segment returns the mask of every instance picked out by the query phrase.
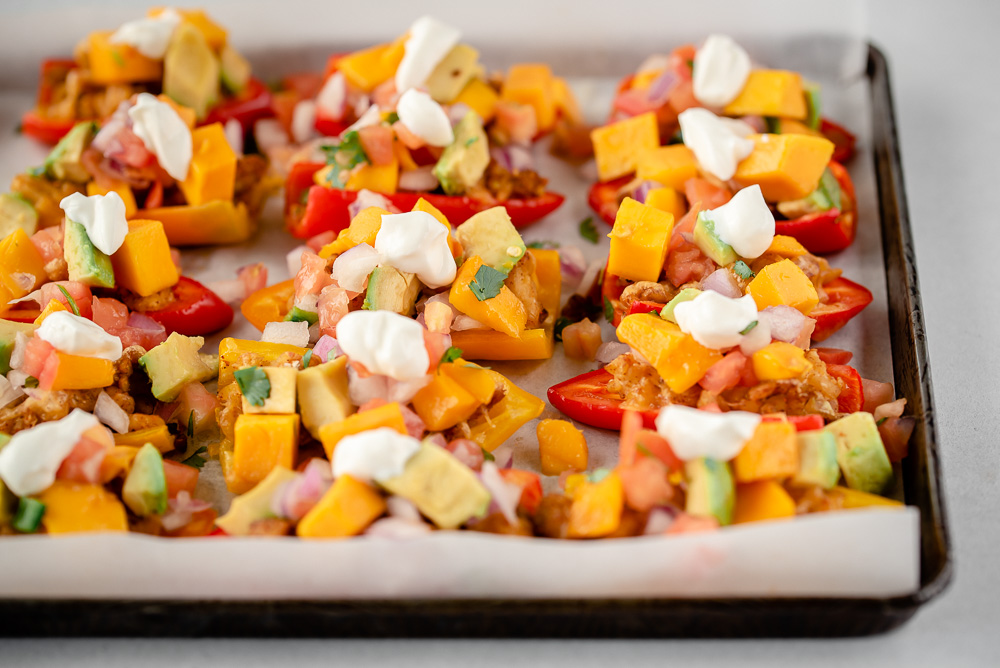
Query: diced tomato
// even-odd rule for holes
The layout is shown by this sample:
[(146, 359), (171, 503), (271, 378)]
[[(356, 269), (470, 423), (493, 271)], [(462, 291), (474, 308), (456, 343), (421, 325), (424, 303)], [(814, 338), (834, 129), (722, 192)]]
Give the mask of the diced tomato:
[(29, 338), (24, 350), (24, 361), (20, 369), (23, 372), (37, 379), (41, 376), (42, 372), (49, 357), (54, 353), (55, 349), (52, 345), (36, 336)]
[(425, 329), (423, 332), (424, 343), (430, 360), (429, 371), (430, 372), (437, 368), (441, 359), (450, 346), (450, 336), (434, 332), (429, 331)]
[(31, 241), (38, 251), (42, 258), (43, 262), (47, 264), (53, 260), (62, 258), (64, 254), (63, 244), (64, 234), (62, 225), (40, 229), (31, 237)]
[(281, 88), (284, 90), (290, 90), (295, 92), (300, 99), (311, 99), (316, 97), (322, 87), (324, 80), (323, 75), (317, 72), (301, 72), (285, 75), (281, 80)]
[(321, 293), (317, 304), (320, 332), (325, 335), (335, 337), (337, 324), (349, 311), (350, 299), (346, 290), (334, 285), (328, 285)]
[(266, 287), (268, 278), (268, 270), (266, 265), (262, 263), (256, 263), (239, 268), (237, 272), (237, 278), (243, 282), (246, 296)]
[(657, 108), (649, 101), (648, 91), (635, 88), (631, 88), (620, 93), (616, 96), (613, 102), (613, 111), (620, 112), (630, 117), (637, 116)]
[(701, 209), (713, 209), (722, 206), (731, 200), (732, 194), (728, 188), (716, 185), (708, 180), (700, 178), (690, 178), (685, 184), (685, 196), (692, 207), (697, 203), (701, 204)]
[(117, 300), (112, 298), (104, 298), (92, 297), (92, 320), (110, 334), (116, 335), (125, 328), (129, 314), (128, 308), (124, 304)]
[(647, 457), (641, 457), (629, 465), (620, 465), (616, 468), (616, 472), (621, 479), (626, 503), (631, 508), (639, 512), (647, 512), (656, 506), (665, 505), (673, 499), (673, 487), (667, 479), (668, 469), (659, 459)]
[(700, 249), (692, 243), (682, 239), (679, 246), (669, 252), (665, 268), (665, 276), (673, 285), (682, 285), (691, 281), (700, 281), (718, 268), (711, 259), (704, 255)]
[(686, 513), (680, 513), (665, 533), (668, 535), (676, 535), (690, 533), (694, 533), (717, 530), (719, 527), (719, 523), (717, 519), (713, 517), (694, 516)]
[(301, 268), (294, 278), (295, 294), (297, 299), (309, 295), (319, 295), (325, 287), (332, 284), (333, 280), (326, 268), (327, 260), (319, 257), (316, 253), (303, 251), (301, 258)]
[(838, 398), (838, 411), (845, 413), (851, 413), (861, 411), (864, 404), (864, 395), (861, 375), (852, 367), (845, 365), (827, 364), (827, 371), (829, 375), (842, 381), (844, 386)]
[(197, 468), (167, 459), (163, 460), (164, 473), (166, 480), (168, 498), (175, 498), (179, 492), (186, 491), (192, 495), (194, 494), (200, 472)]
[(333, 242), (337, 238), (337, 233), (331, 230), (329, 230), (309, 238), (306, 242), (306, 246), (318, 254), (321, 249), (326, 245)]
[(534, 109), (531, 105), (502, 101), (496, 105), (496, 127), (512, 141), (526, 144), (531, 142), (538, 133), (537, 117)]
[(622, 415), (620, 426), (619, 445), (619, 455), (618, 460), (621, 465), (630, 465), (637, 459), (637, 443), (638, 435), (643, 426), (643, 418), (637, 411), (631, 410), (625, 410)]
[(83, 483), (102, 483), (101, 466), (108, 451), (107, 445), (84, 435), (59, 467), (56, 476), (59, 479)]
[(911, 416), (908, 417), (888, 417), (878, 425), (879, 432), (889, 458), (891, 462), (899, 462), (907, 456), (909, 449), (909, 441), (916, 424), (916, 419)]
[(670, 95), (668, 105), (677, 115), (688, 109), (701, 106), (699, 102), (694, 95), (692, 82), (688, 80), (682, 80), (675, 86)]
[(273, 115), (279, 122), (290, 138), (292, 136), (291, 127), (295, 107), (301, 99), (295, 91), (289, 90), (282, 90), (271, 94), (270, 99), (271, 111)]
[(699, 383), (705, 390), (717, 395), (724, 391), (735, 387), (739, 384), (743, 371), (750, 359), (739, 350), (733, 350), (709, 368)]
[(66, 306), (69, 310), (73, 310), (69, 300), (60, 288), (64, 289), (74, 301), (81, 316), (89, 319), (92, 315), (92, 303), (93, 297), (89, 287), (77, 281), (61, 281), (42, 284), (41, 297), (43, 306), (54, 299)]
[(689, 81), (693, 78), (692, 65), (697, 51), (695, 46), (688, 44), (675, 48), (673, 52), (669, 55), (668, 65), (672, 71), (684, 80)]
[(646, 452), (660, 461), (669, 469), (673, 471), (679, 471), (683, 469), (683, 463), (675, 454), (666, 439), (657, 432), (650, 429), (644, 429), (639, 432), (637, 439), (637, 449), (640, 454), (646, 454)]
[(849, 363), (853, 357), (853, 352), (835, 348), (823, 347), (817, 347), (813, 349), (824, 363), (829, 364), (838, 364), (843, 365)]
[(519, 502), (519, 508), (530, 515), (534, 515), (543, 497), (543, 492), (540, 476), (535, 472), (512, 468), (510, 469), (499, 469), (499, 473), (504, 480), (521, 488), (522, 493)]
[(373, 165), (388, 165), (394, 163), (395, 155), (393, 144), (394, 136), (392, 128), (384, 125), (376, 125), (362, 128), (358, 133), (359, 140), (366, 155)]
[(893, 384), (862, 378), (863, 396), (864, 396), (863, 409), (868, 412), (874, 412), (875, 408), (879, 406), (893, 401), (895, 396)]
[(802, 416), (778, 414), (761, 416), (764, 422), (787, 422), (793, 425), (798, 432), (817, 430), (825, 427), (825, 420), (820, 416), (815, 414)]
[(207, 390), (202, 383), (194, 382), (186, 385), (181, 389), (178, 395), (176, 407), (171, 418), (186, 430), (193, 412), (193, 427), (196, 434), (211, 427), (215, 422), (215, 412), (217, 405), (217, 395)]

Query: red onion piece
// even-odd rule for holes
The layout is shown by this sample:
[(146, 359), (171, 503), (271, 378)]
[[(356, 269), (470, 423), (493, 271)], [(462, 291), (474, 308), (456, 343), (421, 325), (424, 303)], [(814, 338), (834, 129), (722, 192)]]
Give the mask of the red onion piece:
[(101, 391), (96, 401), (93, 413), (98, 420), (119, 434), (123, 434), (129, 431), (129, 416), (106, 392)]
[(469, 439), (460, 438), (452, 440), (444, 448), (453, 454), (458, 460), (474, 471), (480, 471), (484, 462), (484, 456), (482, 448), (476, 442)]
[[(25, 394), (20, 388), (16, 387), (9, 381), (7, 377), (0, 375), (0, 408), (4, 408)], [(9, 373), (17, 373), (13, 371)]]
[(518, 520), (516, 510), (519, 503), (522, 491), (519, 487), (506, 482), (500, 474), (499, 469), (494, 462), (487, 461), (483, 463), (482, 470), (479, 476), (482, 483), (490, 493), (492, 498), (491, 507), (495, 506), (511, 524), (516, 524)]
[(391, 212), (395, 212), (394, 208), (387, 198), (380, 194), (366, 189), (363, 189), (358, 192), (357, 198), (349, 206), (349, 214), (352, 219), (362, 210), (371, 207), (378, 207)]
[(412, 410), (405, 406), (401, 406), (401, 411), (403, 415), (404, 423), (408, 434), (414, 438), (421, 439), (426, 431), (426, 425), (422, 419)]
[(565, 246), (560, 249), (559, 254), (561, 270), (564, 281), (570, 283), (577, 282), (583, 275), (587, 268), (587, 263), (582, 252), (578, 247), (572, 246)]
[(746, 115), (748, 116), (743, 116), (739, 119), (752, 128), (756, 133), (763, 134), (767, 132), (767, 128), (766, 123), (763, 117), (759, 115)]
[(398, 186), (400, 190), (413, 191), (417, 192), (432, 191), (438, 187), (439, 183), (438, 179), (433, 172), (434, 166), (428, 165), (412, 170), (400, 172)]
[(501, 445), (490, 453), (493, 455), (495, 463), (499, 469), (508, 469), (513, 467), (513, 451), (511, 447), (507, 445)]
[(598, 363), (603, 365), (609, 363), (621, 355), (629, 352), (629, 345), (616, 341), (606, 341), (599, 346), (595, 355), (595, 359)]
[(533, 170), (535, 166), (534, 157), (530, 148), (521, 144), (516, 143), (512, 143), (507, 145), (506, 149), (510, 157), (511, 171), (515, 172), (522, 171)]
[(447, 109), (447, 115), (452, 126), (456, 126), (468, 113), (472, 109), (464, 103), (459, 102), (451, 105)]
[(647, 90), (647, 98), (653, 107), (659, 107), (665, 104), (669, 99), (674, 89), (678, 83), (678, 79), (675, 73), (669, 69), (665, 69), (662, 74), (653, 81)]
[(168, 510), (161, 518), (161, 524), (166, 531), (173, 531), (182, 527), (190, 522), (194, 513), (209, 509), (212, 505), (202, 500), (192, 498), (187, 490), (181, 490), (174, 499), (168, 499)]
[(365, 535), (393, 540), (404, 540), (422, 537), (432, 532), (432, 527), (421, 521), (411, 521), (392, 517), (388, 517), (377, 520), (365, 531)]
[(408, 403), (413, 397), (418, 392), (431, 381), (432, 376), (428, 375), (423, 377), (410, 380), (402, 381), (387, 377), (387, 382), (386, 399), (391, 402), (398, 402), (402, 404)]
[(720, 268), (704, 279), (701, 286), (702, 290), (711, 290), (729, 298), (736, 299), (742, 296), (742, 292), (731, 271), (724, 268)]
[(328, 335), (322, 335), (313, 348), (313, 355), (319, 359), (323, 363), (335, 359), (343, 354), (338, 342), (336, 339)]
[(497, 162), (500, 166), (509, 171), (511, 170), (511, 158), (506, 148), (495, 146), (490, 149), (490, 154), (492, 159)]
[(876, 422), (884, 418), (896, 418), (901, 417), (905, 408), (907, 402), (907, 398), (901, 398), (878, 406), (874, 408), (874, 417)]
[(227, 279), (208, 283), (206, 286), (226, 303), (231, 305), (241, 303), (246, 297), (246, 289), (243, 281), (236, 279)]
[(866, 412), (873, 412), (876, 408), (893, 401), (895, 394), (892, 384), (862, 378), (862, 382), (864, 398), (863, 410)]
[(402, 496), (392, 495), (386, 498), (386, 502), (387, 512), (390, 517), (413, 522), (422, 522), (421, 514), (415, 504)]
[(791, 343), (795, 343), (809, 319), (798, 310), (789, 306), (782, 305), (766, 307), (760, 314), (760, 319), (766, 319), (770, 327), (771, 337), (776, 340)]

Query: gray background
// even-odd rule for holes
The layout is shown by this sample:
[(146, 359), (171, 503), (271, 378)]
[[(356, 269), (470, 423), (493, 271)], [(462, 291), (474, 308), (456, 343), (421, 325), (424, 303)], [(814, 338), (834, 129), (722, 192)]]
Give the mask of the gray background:
[[(1000, 269), (995, 250), (1000, 244), (1000, 223), (996, 201), (1000, 128), (994, 117), (1000, 107), (998, 28), (1000, 24), (1000, 2), (940, 2), (873, 1), (868, 8), (868, 28), (873, 41), (889, 54), (929, 340), (949, 514), (956, 553), (956, 574), (951, 588), (897, 633), (873, 638), (838, 641), (727, 641), (723, 642), (583, 641), (206, 641), (90, 640), (0, 641), (0, 665), (78, 665), (111, 667), (147, 664), (176, 666), (329, 665), (440, 665), (454, 662), (470, 666), (550, 665), (587, 666), (688, 664), (735, 662), (745, 665), (1000, 665), (1000, 571), (997, 567), (1000, 452), (993, 440), (997, 430), (992, 421), (1000, 396), (995, 370), (1000, 368), (1000, 348), (993, 341), (1000, 329), (995, 286)], [(837, 0), (830, 0), (826, 11), (836, 11)]]

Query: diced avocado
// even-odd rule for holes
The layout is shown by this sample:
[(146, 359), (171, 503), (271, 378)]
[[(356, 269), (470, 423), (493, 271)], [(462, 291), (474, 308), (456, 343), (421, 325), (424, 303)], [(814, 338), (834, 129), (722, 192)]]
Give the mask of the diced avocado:
[(302, 423), (312, 436), (319, 440), (319, 431), (322, 426), (343, 420), (355, 412), (355, 408), (351, 402), (349, 396), (347, 366), (347, 357), (342, 355), (336, 359), (316, 366), (312, 366), (299, 372), (297, 378), (298, 400)]
[(418, 451), (408, 461), (402, 474), (381, 482), (381, 486), (391, 493), (411, 501), (420, 511), (441, 529), (456, 529), (471, 518), (483, 516), (489, 507), (491, 495), (471, 470), (443, 448), (425, 440)]
[(38, 227), (38, 215), (33, 205), (19, 193), (2, 193), (0, 197), (0, 239), (3, 239), (18, 229), (23, 229), (29, 236), (34, 234)]
[(446, 194), (451, 195), (460, 195), (480, 181), (490, 161), (488, 140), (477, 112), (469, 111), (454, 129), (454, 141), (445, 149), (433, 170)]
[(163, 92), (176, 102), (194, 110), (198, 119), (204, 119), (210, 107), (217, 102), (220, 92), (220, 68), (219, 63), (201, 31), (187, 21), (177, 26), (164, 57), (163, 76)]
[(29, 497), (22, 497), (17, 499), (16, 511), (11, 521), (12, 528), (21, 533), (33, 533), (37, 531), (41, 523), (42, 518), (45, 513), (46, 507), (42, 502), (37, 499)]
[(247, 86), (251, 76), (251, 67), (248, 61), (236, 50), (227, 43), (220, 52), (220, 71), (221, 83), (230, 93), (238, 94)]
[(51, 180), (68, 181), (79, 184), (85, 184), (92, 179), (91, 175), (84, 167), (82, 163), (82, 154), (89, 145), (96, 133), (97, 127), (93, 121), (85, 121), (75, 125), (56, 145), (50, 153), (43, 164), (45, 173)]
[(377, 267), (370, 275), (365, 298), (363, 304), (363, 309), (390, 311), (407, 316), (413, 315), (415, 309), (415, 305), (421, 289), (421, 285), (415, 274), (401, 272), (391, 267)]
[(699, 295), (702, 291), (696, 288), (684, 288), (675, 295), (660, 311), (660, 316), (664, 319), (676, 324), (676, 320), (674, 316), (674, 310), (678, 304), (692, 300)]
[(492, 267), (506, 276), (522, 258), (526, 252), (525, 243), (512, 223), (509, 215), (504, 207), (498, 206), (476, 214), (456, 228), (455, 235), (462, 245), (466, 257), (480, 256), (484, 263)]
[(817, 210), (824, 211), (835, 208), (840, 209), (842, 203), (841, 198), (842, 192), (838, 181), (831, 171), (827, 168), (823, 173), (816, 189), (805, 198), (812, 203)]
[(695, 245), (708, 257), (721, 266), (726, 266), (735, 262), (738, 256), (731, 246), (720, 239), (715, 230), (715, 223), (702, 213), (698, 216), (693, 235)]
[(270, 388), (269, 393), (260, 406), (254, 405), (244, 397), (242, 404), (243, 412), (249, 414), (294, 414), (296, 407), (296, 390), (298, 369), (286, 366), (280, 367), (259, 367), (267, 377)]
[(272, 508), (272, 500), (278, 489), (295, 478), (296, 474), (287, 468), (280, 466), (273, 467), (268, 475), (251, 490), (233, 499), (228, 512), (216, 520), (216, 525), (228, 534), (233, 536), (248, 535), (252, 524), (258, 520), (276, 517)]
[(799, 469), (792, 479), (792, 484), (801, 486), (816, 485), (828, 490), (836, 485), (840, 477), (840, 470), (837, 458), (837, 443), (832, 433), (823, 429), (800, 432), (797, 435), (799, 454)]
[(837, 458), (848, 487), (872, 494), (882, 494), (893, 479), (893, 471), (873, 415), (865, 412), (856, 412), (827, 425), (824, 429), (835, 436), (837, 447)]
[(479, 54), (477, 50), (465, 44), (459, 44), (452, 48), (438, 64), (425, 82), (428, 93), (435, 101), (444, 104), (452, 102), (459, 94), (476, 72)]
[(804, 85), (805, 96), (807, 107), (807, 118), (805, 122), (810, 129), (819, 130), (821, 119), (821, 102), (820, 85), (809, 82)]
[(173, 332), (165, 341), (152, 349), (139, 359), (139, 363), (145, 370), (152, 384), (152, 393), (157, 399), (167, 402), (174, 401), (182, 388), (192, 382), (205, 382), (218, 374), (199, 352), (204, 343), (203, 337), (189, 337)]
[(731, 524), (735, 499), (735, 489), (732, 475), (728, 463), (710, 458), (699, 458), (685, 463), (685, 474), (688, 484), (685, 512), (695, 516), (716, 518), (722, 526)]
[(11, 371), (10, 362), (11, 355), (16, 344), (16, 338), (18, 333), (23, 333), (27, 336), (31, 336), (37, 327), (37, 325), (30, 323), (21, 323), (3, 319), (0, 319), (0, 374), (5, 375)]
[(67, 219), (64, 234), (64, 253), (67, 264), (69, 280), (80, 282), (88, 286), (95, 287), (111, 288), (115, 287), (115, 277), (110, 257), (95, 247), (90, 239), (83, 225)]
[(293, 322), (307, 322), (310, 326), (318, 322), (318, 313), (310, 311), (294, 306), (285, 317), (283, 320)]
[(159, 451), (150, 443), (146, 443), (138, 451), (122, 486), (122, 498), (127, 507), (134, 513), (140, 517), (163, 514), (167, 508), (167, 485), (162, 457)]

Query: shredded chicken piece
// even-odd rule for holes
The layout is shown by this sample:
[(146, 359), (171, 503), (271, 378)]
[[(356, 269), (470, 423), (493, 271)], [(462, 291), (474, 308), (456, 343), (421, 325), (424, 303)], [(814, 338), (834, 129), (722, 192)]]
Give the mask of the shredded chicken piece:
[(801, 378), (776, 381), (764, 381), (750, 388), (738, 387), (725, 391), (718, 398), (719, 407), (725, 410), (740, 410), (758, 413), (772, 413), (783, 412), (789, 415), (801, 415), (818, 414), (829, 420), (835, 419), (838, 414), (837, 399), (843, 387), (842, 381), (834, 378), (827, 373), (825, 365), (814, 350), (807, 350), (806, 359), (812, 366)]
[(624, 353), (605, 367), (614, 377), (608, 384), (608, 391), (618, 394), (623, 401), (622, 406), (627, 409), (644, 410), (659, 408), (669, 404), (678, 404), (693, 407), (697, 405), (701, 389), (696, 386), (682, 394), (676, 394), (669, 389), (655, 368), (630, 353)]
[(62, 223), (64, 215), (59, 204), (64, 198), (75, 192), (85, 192), (82, 186), (64, 181), (52, 181), (44, 177), (23, 172), (16, 175), (12, 180), (10, 188), (13, 193), (20, 194), (35, 208), (39, 217), (39, 228), (58, 226)]
[(651, 282), (652, 281), (640, 281), (629, 284), (623, 291), (619, 300), (626, 313), (634, 301), (651, 301), (665, 304), (671, 300), (676, 294), (677, 290), (668, 284)]
[(539, 327), (545, 316), (545, 312), (538, 298), (539, 285), (535, 272), (535, 259), (530, 253), (525, 253), (510, 272), (504, 283), (524, 305), (527, 315), (526, 328), (531, 329)]
[(119, 291), (119, 296), (122, 302), (126, 304), (130, 310), (142, 313), (164, 309), (176, 300), (172, 288), (166, 288), (149, 296), (143, 297), (123, 289)]
[(235, 183), (234, 200), (238, 203), (242, 203), (246, 205), (249, 214), (253, 219), (257, 216), (267, 199), (282, 186), (282, 179), (275, 174), (270, 173), (270, 161), (260, 154), (242, 155), (238, 160)]
[(29, 396), (21, 403), (0, 409), (0, 433), (11, 435), (23, 430), (31, 428), (41, 423), (59, 420), (67, 416), (73, 409), (78, 408), (88, 412), (92, 412), (101, 389), (90, 390), (68, 390), (31, 392), (35, 396)]
[(543, 195), (548, 181), (533, 170), (518, 170), (512, 171), (507, 169), (492, 159), (485, 172), (483, 184), (488, 192), (500, 202), (513, 198), (518, 199)]

